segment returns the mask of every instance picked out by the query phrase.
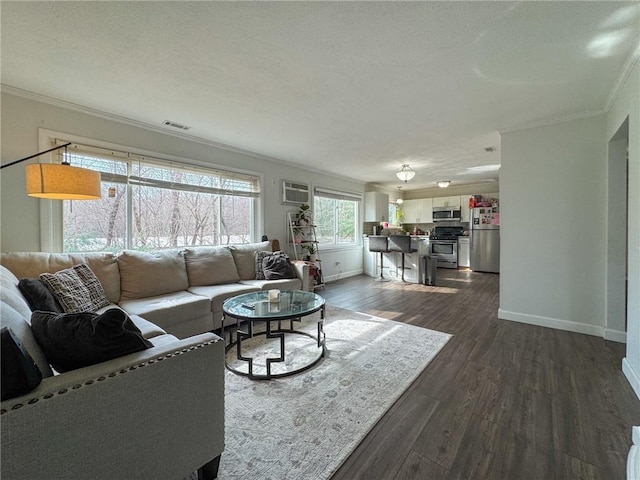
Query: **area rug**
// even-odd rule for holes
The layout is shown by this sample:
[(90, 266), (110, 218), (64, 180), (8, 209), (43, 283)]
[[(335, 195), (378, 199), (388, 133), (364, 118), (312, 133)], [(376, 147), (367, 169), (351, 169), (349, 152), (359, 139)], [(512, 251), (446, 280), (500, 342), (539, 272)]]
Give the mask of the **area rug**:
[[(225, 445), (218, 479), (260, 479), (269, 480), (296, 479), (327, 479), (334, 473), (376, 423), (444, 346), (451, 335), (334, 307), (328, 306), (325, 325), (327, 351), (325, 357), (313, 368), (293, 376), (270, 380), (252, 380), (227, 371), (225, 378)], [(312, 316), (303, 320), (304, 328), (317, 328)]]

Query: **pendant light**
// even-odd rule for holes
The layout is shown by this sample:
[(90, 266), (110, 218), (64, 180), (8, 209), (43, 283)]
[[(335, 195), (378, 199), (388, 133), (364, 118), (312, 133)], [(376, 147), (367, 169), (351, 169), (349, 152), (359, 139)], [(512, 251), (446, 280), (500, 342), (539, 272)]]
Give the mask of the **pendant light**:
[(101, 198), (100, 173), (89, 169), (71, 166), (67, 159), (67, 148), (70, 142), (1, 166), (3, 168), (64, 148), (63, 162), (59, 164), (51, 163), (39, 163), (26, 166), (26, 191), (27, 195), (38, 198), (64, 200), (92, 200)]
[(400, 171), (397, 172), (396, 175), (398, 179), (405, 182), (406, 183), (414, 177), (416, 173), (411, 168), (408, 164), (403, 164)]
[(443, 180), (441, 181), (437, 181), (436, 183), (438, 187), (442, 188), (446, 188), (450, 185), (451, 181), (449, 180)]

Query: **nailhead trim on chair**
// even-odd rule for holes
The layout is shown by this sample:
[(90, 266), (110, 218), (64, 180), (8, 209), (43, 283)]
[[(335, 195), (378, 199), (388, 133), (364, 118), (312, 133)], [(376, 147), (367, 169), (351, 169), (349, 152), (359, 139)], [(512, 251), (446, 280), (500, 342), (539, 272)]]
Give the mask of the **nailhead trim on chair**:
[[(217, 343), (219, 340), (212, 340), (169, 353), (163, 356), (157, 357), (151, 360), (134, 365), (126, 369), (122, 369), (117, 372), (111, 372), (105, 376), (103, 375), (96, 379), (92, 379), (85, 381), (83, 386), (88, 386), (93, 384), (97, 381), (98, 382), (106, 381), (107, 377), (112, 378), (120, 374), (124, 374), (137, 369), (163, 360), (166, 358), (171, 358), (193, 350)], [(55, 393), (46, 393), (41, 398), (43, 400), (47, 400), (54, 397), (56, 395), (63, 395), (70, 390), (66, 388), (64, 388)], [(7, 408), (0, 409), (0, 415), (22, 408), (25, 404), (18, 403)], [(33, 398), (26, 402), (28, 406), (35, 404), (41, 399), (39, 398)], [(76, 390), (80, 389), (83, 385), (77, 384), (70, 388)]]

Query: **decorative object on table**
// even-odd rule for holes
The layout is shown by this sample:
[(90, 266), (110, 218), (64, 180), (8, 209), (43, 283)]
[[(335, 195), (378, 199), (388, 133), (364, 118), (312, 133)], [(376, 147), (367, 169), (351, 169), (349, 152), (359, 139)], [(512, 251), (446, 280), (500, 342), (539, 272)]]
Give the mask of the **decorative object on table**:
[(39, 198), (63, 200), (93, 200), (101, 198), (100, 173), (86, 168), (72, 167), (69, 161), (68, 147), (72, 143), (67, 143), (0, 166), (0, 169), (29, 160), (48, 153), (64, 149), (61, 163), (39, 163), (26, 166), (26, 195)]

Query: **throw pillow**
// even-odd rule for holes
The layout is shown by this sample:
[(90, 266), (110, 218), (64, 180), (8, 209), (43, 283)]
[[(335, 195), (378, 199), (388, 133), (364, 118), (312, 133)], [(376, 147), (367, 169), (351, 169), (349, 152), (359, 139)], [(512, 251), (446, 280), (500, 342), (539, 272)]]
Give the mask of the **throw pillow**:
[(106, 361), (131, 353), (137, 352), (154, 346), (143, 337), (140, 331), (124, 311), (113, 307), (100, 315), (90, 312), (67, 314), (59, 314), (37, 311), (33, 313), (31, 319), (32, 329), (36, 339), (42, 348), (49, 362), (60, 373)]
[(40, 279), (48, 288), (62, 307), (63, 311), (67, 313), (74, 313), (95, 311), (110, 304), (100, 283), (88, 266), (83, 264), (79, 264), (71, 268), (59, 271), (55, 273), (44, 273), (40, 275)]
[(73, 267), (82, 281), (84, 285), (88, 290), (90, 299), (93, 305), (93, 310), (96, 311), (111, 304), (109, 300), (108, 300), (105, 292), (99, 280), (91, 269), (85, 264), (81, 264)]
[(42, 281), (38, 279), (24, 278), (19, 281), (18, 286), (19, 289), (29, 304), (31, 311), (40, 310), (61, 313), (64, 311), (51, 292)]
[(272, 255), (268, 256), (263, 259), (263, 266), (265, 279), (270, 280), (275, 280), (296, 278), (295, 272), (288, 255), (282, 252), (274, 252)]
[(271, 249), (271, 241), (265, 241), (260, 243), (256, 243), (232, 245), (229, 247), (234, 259), (240, 279), (241, 280), (250, 280), (255, 279), (255, 251), (267, 251)]
[(267, 251), (256, 251), (254, 255), (255, 255), (255, 279), (260, 280), (264, 280), (265, 278), (263, 264), (263, 260), (264, 258), (273, 254), (273, 252)]
[(10, 328), (3, 327), (0, 331), (0, 351), (1, 357), (0, 361), (1, 399), (3, 401), (29, 392), (36, 388), (40, 383), (43, 376), (32, 358)]

